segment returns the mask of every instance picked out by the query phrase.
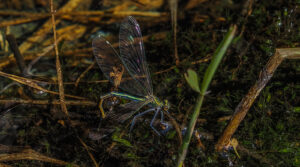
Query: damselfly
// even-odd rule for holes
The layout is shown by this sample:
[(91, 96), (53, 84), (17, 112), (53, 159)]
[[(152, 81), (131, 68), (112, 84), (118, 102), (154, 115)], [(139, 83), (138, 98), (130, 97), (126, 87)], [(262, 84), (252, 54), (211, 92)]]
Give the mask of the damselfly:
[[(126, 120), (135, 114), (131, 124), (130, 130), (132, 130), (136, 120), (140, 117), (150, 112), (155, 112), (150, 124), (151, 127), (159, 136), (160, 134), (153, 125), (154, 122), (158, 114), (160, 113), (161, 120), (160, 120), (163, 125), (167, 126), (167, 124), (163, 122), (163, 112), (168, 112), (169, 104), (167, 100), (162, 101), (153, 94), (152, 82), (150, 76), (146, 60), (142, 36), (139, 25), (133, 17), (128, 16), (121, 24), (119, 35), (119, 42), (120, 54), (118, 54), (108, 41), (101, 36), (95, 37), (92, 42), (94, 55), (99, 66), (104, 74), (114, 85), (119, 87), (127, 93), (112, 92), (101, 97), (100, 108), (103, 114), (102, 100), (111, 97), (118, 97), (130, 100), (132, 101), (123, 105), (126, 108), (130, 108), (133, 110), (123, 118), (121, 119)], [(148, 110), (138, 113), (140, 109), (145, 106), (151, 107)]]

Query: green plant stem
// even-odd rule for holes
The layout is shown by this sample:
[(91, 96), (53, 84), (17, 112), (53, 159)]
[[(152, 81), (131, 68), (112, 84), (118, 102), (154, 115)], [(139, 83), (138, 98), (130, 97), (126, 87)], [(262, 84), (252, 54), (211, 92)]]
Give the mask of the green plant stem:
[(193, 114), (188, 127), (186, 135), (185, 134), (184, 139), (181, 147), (179, 151), (179, 155), (177, 166), (182, 167), (184, 160), (186, 156), (189, 144), (194, 130), (195, 125), (197, 121), (196, 121), (199, 115), (202, 104), (203, 104), (204, 96), (203, 94), (199, 94), (196, 102), (196, 106), (195, 106)]
[(177, 165), (178, 167), (182, 167), (183, 165), (184, 160), (186, 156), (188, 147), (195, 127), (197, 121), (196, 121), (199, 115), (200, 111), (204, 98), (205, 94), (212, 79), (217, 69), (217, 68), (226, 52), (233, 38), (237, 28), (235, 25), (234, 25), (229, 28), (229, 30), (225, 37), (219, 45), (214, 54), (211, 62), (205, 72), (204, 78), (200, 88), (200, 92), (197, 99), (195, 109), (194, 107), (194, 112), (190, 121), (189, 124), (186, 135), (185, 134), (184, 139), (179, 151), (179, 155)]

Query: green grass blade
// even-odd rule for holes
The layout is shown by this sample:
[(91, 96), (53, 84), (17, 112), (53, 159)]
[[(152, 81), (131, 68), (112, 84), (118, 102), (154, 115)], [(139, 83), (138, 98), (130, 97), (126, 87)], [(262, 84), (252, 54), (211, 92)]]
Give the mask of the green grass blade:
[(234, 36), (236, 30), (236, 26), (234, 25), (235, 26), (231, 26), (225, 37), (221, 43), (216, 50), (212, 58), (211, 62), (205, 72), (202, 84), (201, 85), (201, 92), (204, 93), (206, 92), (211, 81), (215, 73), (217, 68), (226, 52), (226, 51), (230, 44)]
[(200, 93), (197, 99), (193, 114), (189, 123), (189, 124), (186, 135), (185, 134), (184, 139), (179, 151), (179, 156), (177, 160), (177, 165), (178, 167), (182, 167), (183, 165), (184, 160), (186, 156), (188, 147), (192, 136), (193, 134), (194, 128), (197, 121), (204, 98), (204, 95), (208, 87), (217, 68), (220, 62), (231, 42), (234, 36), (236, 30), (236, 26), (231, 26), (225, 37), (217, 49), (210, 64), (205, 73), (202, 84), (200, 89), (202, 93)]

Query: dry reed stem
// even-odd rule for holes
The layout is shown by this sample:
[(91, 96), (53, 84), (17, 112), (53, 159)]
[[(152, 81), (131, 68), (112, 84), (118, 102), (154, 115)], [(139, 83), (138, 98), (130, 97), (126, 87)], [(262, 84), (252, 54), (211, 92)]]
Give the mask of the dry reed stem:
[(82, 74), (78, 77), (75, 83), (75, 87), (78, 87), (78, 85), (80, 81), (85, 75), (85, 74), (93, 68), (96, 63), (95, 60)]
[[(5, 73), (1, 71), (0, 72), (0, 76), (2, 76), (10, 79), (17, 82), (28, 86), (39, 90), (44, 92), (52, 94), (58, 95), (60, 94), (54, 91), (51, 91), (44, 88), (43, 88), (37, 84), (38, 82), (32, 79), (25, 78), (18, 76), (10, 74)], [(69, 95), (65, 95), (67, 97), (69, 97), (83, 100), (87, 98), (85, 98), (77, 96)]]
[(27, 23), (28, 23), (42, 19), (46, 18), (44, 17), (30, 17), (26, 18), (21, 18), (10, 20), (2, 21), (0, 24), (0, 28), (3, 27), (11, 26), (16, 25)]
[[(86, 30), (86, 26), (79, 25), (73, 24), (72, 25), (66, 26), (56, 30), (56, 33), (59, 38), (57, 39), (57, 43), (59, 43), (59, 41), (64, 41), (62, 40), (69, 41), (73, 41), (79, 38), (84, 34)], [(49, 38), (49, 39), (42, 41), (44, 42), (40, 45), (43, 47), (44, 46), (46, 47), (53, 44), (53, 38)]]
[(0, 152), (7, 153), (19, 152), (26, 149), (30, 149), (30, 146), (11, 146), (0, 144)]
[(178, 4), (178, 0), (169, 0), (169, 4), (171, 12), (171, 18), (173, 34), (173, 40), (174, 54), (176, 65), (179, 65), (180, 62), (178, 54), (177, 41), (177, 14)]
[[(61, 105), (61, 104), (59, 100), (32, 100), (14, 99), (10, 99), (8, 100), (0, 100), (0, 104), (7, 104), (11, 103), (24, 104), (41, 105), (50, 105), (48, 104), (55, 105)], [(66, 100), (65, 103), (66, 105), (70, 105), (87, 106), (93, 106), (91, 107), (97, 106), (97, 103), (93, 102), (94, 101), (80, 100)]]
[[(29, 49), (34, 43), (38, 43), (42, 41), (50, 31), (52, 27), (51, 21), (53, 20), (49, 19), (42, 25), (40, 29), (35, 32), (35, 33), (19, 46), (20, 52), (22, 53)], [(61, 8), (60, 8), (59, 12), (69, 12), (75, 9), (82, 1), (80, 0), (70, 0)], [(13, 55), (11, 54), (8, 58), (9, 61), (5, 61), (0, 63), (0, 69), (9, 64), (13, 59)], [(56, 20), (56, 23), (58, 23), (62, 20)]]
[[(121, 18), (127, 16), (136, 16), (160, 18), (169, 15), (165, 12), (155, 12), (133, 11), (118, 11), (111, 13), (112, 12), (100, 11), (75, 11), (71, 12), (57, 12), (56, 14), (57, 18), (61, 19), (74, 20), (78, 21), (81, 20), (86, 22), (88, 21), (99, 22), (101, 19), (101, 17), (114, 17)], [(11, 20), (1, 22), (0, 25), (0, 29), (1, 27), (12, 26), (27, 23), (47, 18), (52, 15), (48, 13), (32, 13), (28, 12), (6, 11), (0, 11), (0, 15), (4, 15), (25, 16), (25, 18), (19, 18)], [(110, 23), (111, 22), (106, 22), (106, 24)], [(78, 16), (79, 17), (74, 17), (74, 16)], [(95, 16), (97, 17), (92, 17)]]
[[(25, 149), (20, 153), (4, 154), (0, 154), (0, 162), (4, 161), (8, 161), (25, 160), (35, 160), (40, 161), (47, 162), (59, 165), (65, 165), (63, 166), (70, 164), (70, 163), (60, 160), (53, 158), (48, 157), (41, 154), (31, 149)], [(77, 165), (71, 164), (74, 166), (78, 167)]]
[(232, 136), (246, 115), (253, 103), (260, 93), (261, 91), (272, 77), (277, 68), (281, 63), (284, 59), (299, 59), (300, 57), (300, 48), (283, 48), (281, 49), (276, 49), (276, 51), (274, 55), (270, 58), (266, 65), (261, 71), (259, 75), (259, 79), (256, 82), (250, 89), (248, 93), (241, 101), (236, 108), (231, 120), (230, 121), (227, 126), (222, 135), (215, 146), (216, 151), (222, 151), (227, 144), (229, 143)]
[(78, 137), (79, 140), (84, 147), (88, 153), (88, 154), (92, 160), (95, 166), (95, 167), (99, 167), (98, 163), (97, 162), (92, 154), (89, 150), (88, 146), (83, 142), (81, 138)]
[(6, 36), (6, 37), (12, 51), (13, 51), (15, 60), (16, 60), (18, 66), (21, 73), (21, 74), (25, 75), (26, 73), (26, 66), (23, 55), (21, 54), (19, 49), (15, 38), (14, 35), (10, 34), (9, 34), (7, 35)]
[(63, 77), (60, 62), (59, 58), (59, 54), (57, 45), (56, 32), (56, 25), (54, 13), (55, 13), (53, 6), (53, 0), (50, 0), (51, 13), (52, 17), (52, 24), (53, 30), (54, 44), (56, 59), (56, 67), (58, 80), (59, 92), (60, 102), (62, 111), (68, 116), (69, 115), (68, 112), (65, 102), (64, 88), (63, 83)]
[(189, 10), (198, 6), (202, 3), (206, 2), (208, 0), (189, 0), (184, 8), (184, 10)]
[[(113, 11), (115, 12), (107, 11), (72, 11), (66, 12), (58, 11), (56, 14), (57, 17), (72, 16), (96, 16), (115, 17), (135, 16), (152, 17), (157, 17), (168, 16), (168, 14), (167, 12), (139, 11)], [(48, 13), (33, 13), (29, 12), (9, 11), (0, 11), (0, 15), (13, 16), (17, 16), (34, 17), (42, 17), (46, 18), (52, 15)]]

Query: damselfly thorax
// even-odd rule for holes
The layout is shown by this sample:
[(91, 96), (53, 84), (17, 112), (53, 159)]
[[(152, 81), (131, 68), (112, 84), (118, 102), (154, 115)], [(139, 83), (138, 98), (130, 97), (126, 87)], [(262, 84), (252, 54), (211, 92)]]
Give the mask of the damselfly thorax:
[(146, 96), (146, 99), (149, 99), (151, 102), (152, 107), (159, 107), (164, 110), (167, 111), (169, 108), (169, 104), (167, 100), (162, 101), (157, 97), (153, 95), (149, 95), (151, 96)]

